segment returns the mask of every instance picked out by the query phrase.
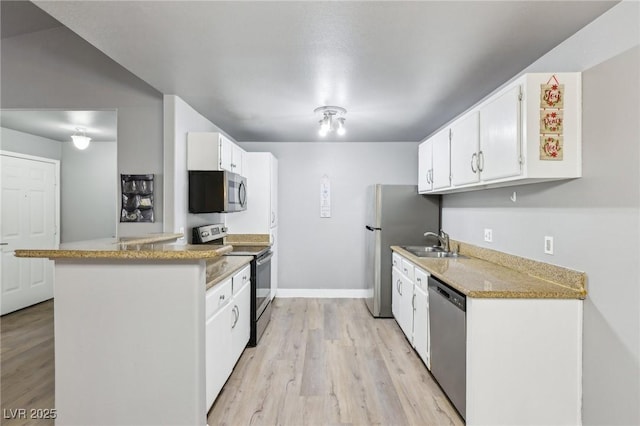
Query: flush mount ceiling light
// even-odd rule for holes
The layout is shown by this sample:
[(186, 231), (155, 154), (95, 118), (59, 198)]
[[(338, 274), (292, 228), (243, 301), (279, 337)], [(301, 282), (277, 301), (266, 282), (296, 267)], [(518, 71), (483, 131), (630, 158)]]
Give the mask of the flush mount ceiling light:
[(322, 117), (319, 121), (320, 128), (319, 129), (319, 135), (323, 137), (327, 135), (329, 132), (334, 131), (341, 136), (346, 133), (345, 124), (345, 116), (347, 112), (344, 108), (336, 106), (323, 106), (315, 109), (313, 113), (318, 114)]
[(71, 136), (72, 141), (75, 147), (81, 150), (86, 149), (89, 145), (91, 138), (86, 136), (85, 128), (76, 128), (76, 132)]

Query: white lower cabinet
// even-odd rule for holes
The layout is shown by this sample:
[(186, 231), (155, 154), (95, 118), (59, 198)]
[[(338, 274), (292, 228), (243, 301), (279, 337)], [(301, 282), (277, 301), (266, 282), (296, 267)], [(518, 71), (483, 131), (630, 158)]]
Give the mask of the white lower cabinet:
[(413, 345), (416, 351), (428, 368), (430, 369), (430, 340), (429, 317), (428, 282), (428, 274), (416, 266), (415, 271), (414, 302), (414, 318)]
[(234, 365), (241, 355), (249, 341), (250, 335), (250, 284), (248, 280), (238, 293), (234, 294), (231, 312), (231, 357)]
[(229, 303), (226, 303), (224, 307), (217, 312), (210, 318), (206, 321), (206, 358), (205, 362), (206, 380), (206, 397), (207, 409), (210, 408), (232, 371), (231, 366), (229, 348), (231, 344), (230, 334), (228, 331), (229, 325), (228, 320), (231, 310)]
[(216, 398), (232, 371), (248, 342), (250, 335), (250, 268), (248, 265), (232, 277), (207, 290), (205, 302), (206, 306), (205, 351), (206, 397), (207, 410), (211, 407)]
[(413, 302), (414, 286), (412, 281), (407, 277), (401, 274), (400, 295), (400, 318), (397, 318), (399, 325), (411, 343), (413, 339)]
[(427, 281), (429, 274), (398, 254), (393, 252), (392, 261), (392, 313), (401, 329), (427, 367), (430, 368), (429, 327)]
[(466, 425), (482, 425), (580, 425), (582, 402), (582, 331), (583, 301), (576, 299), (489, 299), (468, 297), (466, 306), (467, 334), (466, 399)]

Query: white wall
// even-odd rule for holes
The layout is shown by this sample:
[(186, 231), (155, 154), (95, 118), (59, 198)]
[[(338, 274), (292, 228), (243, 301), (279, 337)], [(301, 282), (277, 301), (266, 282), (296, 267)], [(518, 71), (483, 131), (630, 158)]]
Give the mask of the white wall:
[(87, 149), (81, 151), (74, 147), (72, 142), (57, 143), (62, 145), (61, 180), (61, 243), (109, 237), (115, 237), (116, 230), (119, 217), (113, 209), (114, 203), (119, 209), (121, 205), (119, 197), (119, 183), (116, 178), (117, 162), (117, 142), (92, 142)]
[(120, 206), (119, 199), (118, 184), (116, 176), (116, 142), (94, 142), (84, 151), (77, 150), (70, 142), (66, 143), (6, 128), (0, 128), (0, 149), (13, 152), (60, 160), (60, 207), (61, 211), (60, 230), (60, 243), (115, 236), (118, 215), (114, 209), (114, 205)]
[[(131, 174), (156, 173), (155, 204), (155, 223), (118, 223), (119, 236), (135, 235), (162, 231), (163, 211), (163, 184), (162, 95), (146, 83), (135, 76), (65, 27), (57, 28), (2, 39), (1, 58), (2, 69), (1, 78), (0, 107), (5, 108), (90, 110), (117, 109), (118, 125), (117, 149), (118, 165), (115, 179), (120, 173)], [(119, 202), (115, 208), (119, 214)]]
[[(359, 143), (337, 142), (315, 143), (274, 143), (247, 142), (239, 144), (248, 151), (262, 151), (271, 152), (277, 157), (279, 170), (278, 187), (279, 289), (349, 289), (361, 290), (365, 288), (364, 270), (365, 266), (365, 192), (367, 186), (375, 183), (398, 184), (417, 184), (417, 143)], [(331, 180), (331, 218), (320, 218), (320, 180), (326, 174)]]
[[(588, 277), (588, 294), (584, 307), (583, 384), (583, 424), (588, 425), (625, 425), (640, 424), (640, 290), (640, 175), (638, 171), (640, 130), (640, 51), (639, 45), (640, 3), (624, 1), (528, 68), (539, 71), (583, 71), (583, 177), (575, 180), (449, 195), (443, 197), (442, 223), (452, 238), (522, 256), (585, 271)], [(543, 254), (543, 239), (545, 235), (555, 236), (555, 252), (553, 256)], [(490, 244), (483, 241), (483, 228), (492, 228), (494, 242)], [(508, 199), (513, 191), (517, 191), (517, 204)]]
[(187, 132), (221, 132), (225, 134), (222, 130), (195, 110), (180, 98), (174, 95), (164, 95), (164, 171), (166, 179), (165, 184), (165, 217), (164, 232), (184, 232), (186, 241), (191, 241), (191, 227), (224, 222), (224, 214), (211, 213), (207, 214), (188, 214), (188, 183), (187, 160)]
[(0, 150), (10, 151), (23, 154), (37, 156), (52, 159), (61, 160), (62, 156), (62, 148), (60, 142), (34, 135), (6, 128), (0, 127)]

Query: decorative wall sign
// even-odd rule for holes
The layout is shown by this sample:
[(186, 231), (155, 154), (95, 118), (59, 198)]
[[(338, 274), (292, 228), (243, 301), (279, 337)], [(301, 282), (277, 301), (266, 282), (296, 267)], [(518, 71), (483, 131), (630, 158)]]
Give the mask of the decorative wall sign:
[(546, 84), (541, 84), (540, 97), (540, 160), (562, 161), (563, 157), (563, 141), (564, 119), (563, 111), (565, 90), (564, 85), (560, 83), (554, 74), (549, 79)]
[(559, 82), (554, 74), (546, 84), (541, 84), (541, 108), (563, 108), (564, 94), (564, 85), (559, 83)]
[(325, 174), (321, 179), (320, 190), (320, 218), (331, 218), (331, 186), (329, 177)]
[(540, 160), (554, 160), (559, 161), (563, 159), (563, 137), (560, 135), (553, 135), (541, 135), (540, 140)]
[(541, 112), (540, 129), (540, 133), (543, 134), (549, 133), (556, 134), (563, 134), (563, 110), (559, 109), (546, 109)]
[(122, 207), (121, 212), (120, 222), (154, 222), (154, 174), (134, 175), (121, 174)]

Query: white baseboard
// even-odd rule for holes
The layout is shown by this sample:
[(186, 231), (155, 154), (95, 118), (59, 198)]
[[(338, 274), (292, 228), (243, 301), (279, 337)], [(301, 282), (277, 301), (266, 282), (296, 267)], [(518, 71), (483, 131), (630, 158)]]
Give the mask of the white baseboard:
[(365, 289), (285, 289), (279, 288), (277, 290), (276, 297), (283, 298), (357, 298), (359, 299), (366, 298), (368, 291)]

